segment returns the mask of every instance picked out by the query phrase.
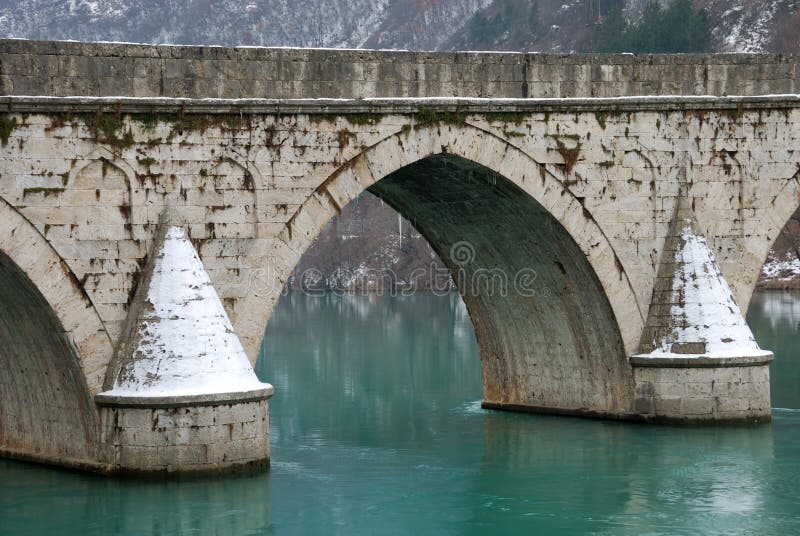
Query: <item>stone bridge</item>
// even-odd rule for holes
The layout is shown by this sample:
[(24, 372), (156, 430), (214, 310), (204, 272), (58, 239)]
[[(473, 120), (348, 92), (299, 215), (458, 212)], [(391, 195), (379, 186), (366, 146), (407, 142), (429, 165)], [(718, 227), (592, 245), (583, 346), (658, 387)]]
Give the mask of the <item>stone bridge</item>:
[(473, 320), (482, 355), (485, 407), (640, 420), (744, 422), (770, 419), (768, 352), (758, 348), (742, 318), (767, 252), (798, 204), (800, 149), (800, 57), (755, 55), (604, 56), (497, 53), (434, 53), (158, 46), (0, 40), (0, 387), (0, 450), (6, 455), (108, 472), (212, 471), (267, 463), (269, 388), (251, 372), (270, 314), (296, 262), (330, 218), (365, 189), (374, 192), (412, 221), (451, 269)]

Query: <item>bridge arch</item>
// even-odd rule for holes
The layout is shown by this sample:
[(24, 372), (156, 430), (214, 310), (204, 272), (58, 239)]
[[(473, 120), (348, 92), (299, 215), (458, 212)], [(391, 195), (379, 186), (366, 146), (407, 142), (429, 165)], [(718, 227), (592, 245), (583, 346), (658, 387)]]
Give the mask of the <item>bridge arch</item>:
[(4, 283), (0, 288), (0, 356), (3, 362), (0, 368), (0, 387), (6, 395), (0, 408), (0, 448), (9, 452), (20, 451), (36, 457), (61, 460), (91, 460), (96, 457), (97, 435), (96, 415), (91, 397), (101, 389), (107, 363), (112, 353), (111, 342), (91, 302), (70, 270), (35, 227), (4, 200), (0, 200), (0, 278)]
[(234, 214), (231, 218), (238, 223), (252, 226), (251, 238), (258, 238), (257, 212), (258, 206), (258, 192), (265, 189), (263, 178), (255, 165), (231, 150), (227, 150), (217, 157), (208, 168), (206, 177), (200, 177), (201, 182), (208, 182), (209, 189), (226, 192), (237, 193), (237, 203), (228, 207)]
[(88, 154), (81, 158), (79, 162), (69, 172), (67, 184), (73, 185), (80, 174), (88, 167), (96, 163), (105, 161), (119, 169), (124, 175), (127, 187), (130, 188), (133, 180), (136, 176), (136, 171), (128, 162), (121, 158), (110, 149), (104, 146), (98, 146)]
[(800, 206), (800, 163), (798, 161), (795, 173), (789, 177), (779, 178), (769, 181), (771, 187), (767, 208), (761, 211), (763, 215), (763, 221), (757, 222), (757, 236), (765, 236), (768, 240), (750, 241), (751, 249), (744, 254), (742, 259), (737, 263), (738, 273), (733, 273), (728, 277), (734, 290), (738, 302), (742, 311), (746, 313), (762, 271), (774, 246)]
[[(251, 353), (260, 344), (264, 326), (254, 322), (257, 301), (271, 309), (296, 262), (334, 214), (364, 190), (375, 192), (418, 227), (453, 273), (464, 270), (465, 280), (458, 283), (475, 325), (482, 356), (486, 399), (499, 405), (560, 408), (569, 411), (621, 414), (629, 410), (632, 380), (626, 356), (634, 352), (644, 324), (635, 294), (611, 244), (591, 215), (553, 173), (510, 142), (471, 125), (439, 124), (404, 130), (373, 145), (339, 168), (315, 190), (287, 223), (265, 271), (270, 283), (250, 294), (236, 318), (237, 330)], [(512, 281), (527, 269), (538, 285), (533, 295), (520, 296)], [(504, 271), (510, 295), (486, 296), (487, 283)], [(560, 336), (553, 336), (554, 318), (570, 327)]]

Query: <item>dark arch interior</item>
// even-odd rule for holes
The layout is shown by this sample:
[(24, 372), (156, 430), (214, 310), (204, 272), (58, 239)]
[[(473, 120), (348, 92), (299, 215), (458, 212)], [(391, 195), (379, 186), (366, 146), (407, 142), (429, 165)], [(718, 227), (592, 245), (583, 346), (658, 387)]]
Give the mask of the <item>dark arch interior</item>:
[(369, 188), (412, 222), (452, 271), (473, 322), (482, 357), (485, 402), (487, 406), (615, 415), (629, 411), (632, 380), (619, 330), (610, 304), (594, 271), (568, 231), (535, 200), (505, 178), (480, 165), (457, 156), (442, 154), (420, 160), (389, 175)]
[(30, 280), (8, 256), (0, 251), (0, 353), (0, 390), (3, 394), (0, 410), (0, 449), (23, 452), (29, 455), (66, 460), (92, 460), (96, 428), (94, 411), (77, 357), (60, 323), (48, 303)]

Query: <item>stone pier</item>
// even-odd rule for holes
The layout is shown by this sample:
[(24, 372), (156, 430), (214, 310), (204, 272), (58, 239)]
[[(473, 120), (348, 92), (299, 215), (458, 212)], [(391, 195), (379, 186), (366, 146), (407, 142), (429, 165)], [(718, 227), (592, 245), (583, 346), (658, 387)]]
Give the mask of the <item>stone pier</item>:
[(770, 420), (770, 398), (769, 367), (774, 355), (758, 346), (706, 241), (698, 229), (696, 219), (687, 199), (684, 194), (680, 198), (666, 241), (639, 353), (631, 358), (635, 384), (634, 412), (649, 420), (692, 422), (757, 422)]
[(182, 228), (171, 224), (168, 213), (161, 222), (139, 285), (107, 379), (109, 389), (94, 397), (100, 408), (100, 447), (114, 472), (136, 473), (215, 472), (263, 467), (269, 464), (269, 421), (267, 400), (273, 393), (273, 387), (257, 379), (198, 255)]

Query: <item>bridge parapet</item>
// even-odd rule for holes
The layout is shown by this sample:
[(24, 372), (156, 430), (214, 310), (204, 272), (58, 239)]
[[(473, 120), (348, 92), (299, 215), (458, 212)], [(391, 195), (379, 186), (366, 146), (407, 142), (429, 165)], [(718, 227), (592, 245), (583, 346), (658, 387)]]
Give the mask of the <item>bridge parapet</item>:
[(8, 95), (171, 97), (200, 98), (285, 98), (456, 97), (519, 98), (609, 97), (639, 95), (748, 95), (800, 93), (800, 57), (796, 55), (746, 54), (692, 54), (678, 55), (497, 53), (493, 52), (428, 52), (241, 47), (237, 48), (6, 40), (0, 40), (0, 93)]

